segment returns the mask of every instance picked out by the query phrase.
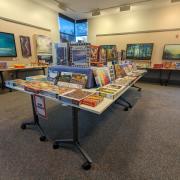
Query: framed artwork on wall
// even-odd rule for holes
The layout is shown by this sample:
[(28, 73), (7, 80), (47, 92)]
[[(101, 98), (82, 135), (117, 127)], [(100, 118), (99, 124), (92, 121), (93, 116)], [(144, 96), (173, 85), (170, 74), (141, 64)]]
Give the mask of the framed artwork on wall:
[(153, 50), (154, 44), (152, 43), (142, 43), (140, 44), (127, 44), (126, 53), (126, 59), (133, 60), (146, 60), (150, 61), (152, 57)]
[(14, 34), (4, 32), (0, 32), (0, 57), (17, 57), (16, 47), (15, 38)]
[(43, 35), (36, 35), (36, 41), (37, 55), (41, 55), (41, 54), (45, 55), (44, 54), (48, 55), (52, 55), (52, 42), (51, 38)]
[(163, 60), (180, 60), (180, 44), (166, 44), (164, 47), (163, 56)]
[(22, 56), (27, 58), (28, 57), (32, 56), (31, 49), (30, 38), (27, 36), (20, 36), (20, 40), (21, 46)]

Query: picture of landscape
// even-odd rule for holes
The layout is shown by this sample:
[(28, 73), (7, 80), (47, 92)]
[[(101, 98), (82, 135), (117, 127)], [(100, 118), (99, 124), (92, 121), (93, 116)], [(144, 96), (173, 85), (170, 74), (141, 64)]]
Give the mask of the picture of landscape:
[(14, 34), (0, 32), (0, 57), (15, 57), (17, 56), (16, 49)]
[(82, 64), (86, 62), (87, 58), (87, 50), (73, 50), (72, 54), (73, 52), (73, 57), (72, 55), (73, 59), (73, 63), (74, 62), (82, 63)]
[(138, 60), (151, 60), (153, 48), (153, 44), (151, 43), (147, 43), (145, 44), (128, 44), (127, 47), (127, 53), (126, 57), (127, 59)]
[(180, 44), (168, 44), (170, 45), (165, 45), (163, 55), (163, 59), (166, 60), (180, 60)]
[(90, 47), (87, 45), (86, 45), (82, 44), (84, 45), (73, 46), (72, 44), (71, 49), (71, 53), (72, 63), (75, 65), (89, 65), (90, 61), (89, 63), (90, 59)]

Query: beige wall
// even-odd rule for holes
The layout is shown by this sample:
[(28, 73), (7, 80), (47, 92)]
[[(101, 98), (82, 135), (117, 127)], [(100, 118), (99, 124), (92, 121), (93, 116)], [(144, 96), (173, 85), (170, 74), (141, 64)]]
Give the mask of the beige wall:
[[(30, 59), (31, 60), (33, 61), (36, 57), (35, 56), (35, 45), (33, 42), (33, 35), (35, 34), (39, 34), (46, 35), (52, 38), (53, 42), (58, 42), (59, 40), (58, 16), (58, 13), (54, 12), (47, 8), (41, 6), (35, 3), (30, 0), (0, 0), (0, 17), (2, 17), (25, 23), (44, 28), (52, 30), (50, 32), (43, 30), (13, 23), (4, 21), (5, 20), (0, 20), (0, 31), (5, 32), (14, 33), (15, 35), (16, 44), (17, 48), (17, 53), (18, 57), (13, 59), (14, 58), (0, 58), (0, 60), (7, 61), (8, 61), (8, 64), (21, 63), (29, 63)], [(32, 55), (31, 59), (23, 58), (21, 54), (21, 50), (19, 38), (19, 35), (29, 36), (31, 39), (32, 51)]]
[(178, 33), (180, 36), (180, 31), (175, 31), (173, 32), (161, 32), (153, 33), (135, 34), (124, 35), (110, 36), (103, 36), (97, 37), (96, 42), (96, 44), (100, 45), (107, 44), (116, 44), (119, 51), (120, 50), (126, 50), (126, 46), (127, 44), (136, 43), (154, 43), (154, 46), (152, 58), (152, 64), (159, 63), (163, 62), (162, 61), (163, 50), (164, 48), (164, 44), (180, 44), (180, 37), (178, 38), (176, 37)]
[[(121, 33), (141, 31), (157, 30), (164, 29), (169, 29), (180, 28), (180, 19), (179, 21), (180, 13), (180, 5), (173, 5), (173, 6), (161, 8), (143, 10), (139, 11), (127, 12), (106, 16), (99, 17), (97, 18), (89, 19), (89, 41), (94, 44), (117, 44), (119, 50), (126, 48), (126, 43), (132, 43), (151, 42), (155, 43), (153, 55), (153, 63), (160, 63), (162, 60), (162, 53), (164, 44), (169, 43), (180, 43), (180, 31), (168, 32), (157, 33), (137, 34), (132, 35), (132, 34), (127, 35), (109, 36), (96, 37), (96, 35), (101, 34), (108, 34)], [(179, 35), (179, 38), (176, 38), (176, 35)]]
[[(32, 28), (27, 26), (21, 25), (14, 23), (9, 22), (2, 20), (0, 20), (0, 32), (4, 32), (13, 33), (15, 36), (16, 47), (17, 53), (17, 57), (13, 58), (0, 57), (0, 61), (7, 61), (9, 66), (14, 64), (17, 63), (30, 64), (28, 63), (36, 61), (37, 57), (36, 56), (36, 46), (34, 34), (39, 34), (47, 36), (51, 36), (51, 32), (43, 30), (38, 29), (36, 28)], [(24, 36), (28, 36), (30, 37), (32, 56), (28, 58), (26, 58), (22, 57), (21, 47), (20, 40), (19, 36), (21, 35)]]

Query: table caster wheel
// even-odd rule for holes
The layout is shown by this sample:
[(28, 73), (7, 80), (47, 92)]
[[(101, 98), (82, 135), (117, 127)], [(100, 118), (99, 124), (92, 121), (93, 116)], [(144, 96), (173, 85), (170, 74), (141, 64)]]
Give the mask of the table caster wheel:
[(82, 166), (83, 169), (86, 170), (90, 170), (91, 168), (91, 163), (89, 162), (85, 162)]
[(132, 105), (128, 105), (130, 106), (128, 107), (132, 109), (134, 107)]
[(53, 149), (58, 149), (59, 147), (59, 145), (55, 143), (53, 145)]
[(26, 129), (26, 125), (24, 124), (22, 124), (21, 127), (21, 129), (25, 130)]
[(130, 109), (127, 107), (123, 109), (125, 110), (123, 111), (128, 111)]
[(40, 141), (44, 142), (45, 140), (46, 142), (46, 137), (45, 136), (41, 136), (40, 139)]

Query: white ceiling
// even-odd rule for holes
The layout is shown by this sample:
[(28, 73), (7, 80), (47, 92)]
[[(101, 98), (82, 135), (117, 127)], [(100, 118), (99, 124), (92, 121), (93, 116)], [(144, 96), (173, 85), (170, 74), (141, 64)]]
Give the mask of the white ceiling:
[[(66, 11), (64, 11), (59, 8), (58, 7), (58, 3), (54, 0), (31, 0), (37, 3), (47, 7), (57, 12), (59, 12), (71, 17), (75, 19), (91, 18), (92, 17), (90, 12), (94, 9), (100, 8), (98, 9), (104, 9), (116, 6), (119, 6), (127, 4), (132, 4), (132, 6), (131, 10), (137, 10), (151, 8), (155, 8), (163, 6), (168, 6), (173, 4), (175, 3), (170, 3), (170, 0), (154, 0), (150, 1), (146, 0), (57, 0), (64, 3), (69, 9)], [(116, 13), (120, 13), (119, 10), (119, 8), (115, 7), (117, 8), (113, 8), (106, 10), (100, 11), (102, 12), (101, 15), (112, 14)], [(144, 2), (147, 1), (149, 2)]]

